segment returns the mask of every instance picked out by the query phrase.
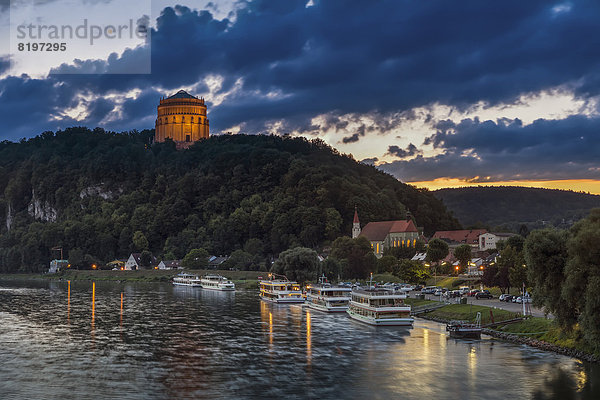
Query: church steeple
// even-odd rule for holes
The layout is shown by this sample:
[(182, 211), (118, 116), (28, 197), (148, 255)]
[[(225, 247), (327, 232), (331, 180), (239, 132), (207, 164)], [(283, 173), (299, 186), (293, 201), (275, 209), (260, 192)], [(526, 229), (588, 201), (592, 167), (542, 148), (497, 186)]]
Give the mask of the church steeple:
[(360, 223), (357, 211), (357, 207), (355, 205), (355, 211), (354, 215), (352, 233), (352, 237), (353, 239), (358, 237), (359, 236), (361, 232)]

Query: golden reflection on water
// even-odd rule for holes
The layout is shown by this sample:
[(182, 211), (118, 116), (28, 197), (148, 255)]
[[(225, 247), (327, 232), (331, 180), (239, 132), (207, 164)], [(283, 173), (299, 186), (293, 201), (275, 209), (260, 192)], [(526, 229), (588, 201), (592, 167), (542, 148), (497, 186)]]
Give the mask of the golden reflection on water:
[(71, 284), (70, 280), (68, 280), (68, 294), (67, 311), (67, 320), (70, 321), (70, 304)]
[(582, 361), (578, 361), (578, 371), (575, 376), (576, 391), (580, 392), (584, 389), (587, 383), (588, 379), (588, 377), (583, 365), (584, 364), (580, 362)]
[(273, 317), (272, 313), (268, 304), (261, 300), (260, 303), (261, 320), (266, 323), (268, 322), (268, 330), (267, 334), (269, 339), (269, 350), (272, 350), (273, 340)]
[(269, 311), (269, 343), (272, 347), (273, 343), (273, 316), (271, 311)]
[(471, 344), (469, 347), (468, 360), (468, 366), (470, 377), (470, 385), (473, 391), (475, 389), (477, 376), (477, 354), (476, 350), (475, 345)]
[(124, 306), (123, 308), (124, 302), (124, 292), (121, 292), (120, 295), (120, 335), (122, 340), (123, 330), (123, 316)]
[(423, 329), (423, 352), (425, 359), (429, 360), (430, 353), (429, 334), (429, 330), (427, 329)]
[(95, 336), (95, 282), (92, 282), (92, 301), (91, 322), (91, 331), (92, 343), (93, 343)]
[(439, 345), (442, 351), (445, 351), (448, 344), (448, 336), (445, 334), (438, 334), (439, 340)]
[(310, 311), (307, 311), (306, 316), (306, 338), (307, 360), (307, 364), (310, 369), (312, 358), (311, 327), (311, 315)]

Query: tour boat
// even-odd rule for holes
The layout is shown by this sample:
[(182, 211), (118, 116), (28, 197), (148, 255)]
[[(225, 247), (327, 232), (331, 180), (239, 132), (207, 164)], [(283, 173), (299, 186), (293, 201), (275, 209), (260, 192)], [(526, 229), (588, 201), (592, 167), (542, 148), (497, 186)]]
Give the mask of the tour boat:
[(181, 273), (179, 274), (173, 278), (173, 284), (176, 285), (182, 286), (201, 287), (201, 281), (199, 277), (195, 275), (185, 273)]
[(326, 278), (324, 276), (319, 279), (319, 283), (316, 285), (307, 286), (306, 302), (309, 307), (318, 310), (328, 312), (345, 312), (348, 308), (348, 304), (350, 300), (350, 295), (353, 290), (349, 287), (336, 287), (326, 282)]
[(449, 333), (450, 337), (457, 338), (470, 338), (477, 339), (481, 338), (481, 334), (482, 330), (481, 325), (481, 313), (477, 311), (477, 316), (475, 322), (471, 323), (464, 321), (460, 321), (454, 320), (447, 323), (446, 329)]
[(282, 279), (264, 280), (260, 281), (260, 298), (265, 301), (276, 303), (303, 303), (304, 300), (300, 286), (298, 283), (290, 281), (286, 278)]
[(235, 284), (226, 278), (222, 276), (218, 275), (205, 275), (201, 280), (201, 284), (203, 289), (215, 290), (220, 291), (235, 291)]
[(389, 290), (370, 287), (366, 289), (353, 289), (347, 312), (350, 317), (358, 321), (377, 326), (411, 326), (415, 320), (410, 316), (411, 308), (409, 305), (405, 305), (403, 301), (408, 296)]

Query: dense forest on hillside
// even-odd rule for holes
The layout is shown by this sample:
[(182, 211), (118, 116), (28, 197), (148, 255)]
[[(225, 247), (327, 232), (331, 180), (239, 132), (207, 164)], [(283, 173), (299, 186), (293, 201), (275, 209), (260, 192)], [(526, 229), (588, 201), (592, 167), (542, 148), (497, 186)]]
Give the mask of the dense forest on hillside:
[(290, 247), (301, 246), (319, 249), (339, 236), (350, 234), (354, 205), (358, 206), (362, 225), (370, 221), (404, 218), (408, 208), (417, 222), (430, 235), (435, 229), (454, 229), (460, 225), (431, 193), (404, 184), (372, 167), (358, 163), (348, 156), (342, 155), (321, 141), (271, 136), (222, 135), (195, 144), (189, 150), (177, 151), (173, 142), (149, 145), (154, 131), (111, 133), (100, 129), (72, 128), (57, 133), (49, 132), (19, 143), (0, 142), (0, 271), (45, 271), (50, 259), (59, 255), (52, 248), (61, 245), (66, 255), (78, 253), (100, 262), (127, 257), (130, 252), (146, 248), (156, 256), (167, 258), (181, 258), (192, 248), (203, 248), (215, 255), (239, 252), (265, 262)]
[(520, 187), (466, 187), (454, 189), (443, 189), (433, 192), (459, 220), (464, 226), (480, 225), (491, 227), (503, 227), (509, 230), (517, 231), (522, 224), (526, 225), (530, 230), (547, 226), (567, 227), (587, 216), (592, 208), (600, 207), (600, 196), (570, 191)]

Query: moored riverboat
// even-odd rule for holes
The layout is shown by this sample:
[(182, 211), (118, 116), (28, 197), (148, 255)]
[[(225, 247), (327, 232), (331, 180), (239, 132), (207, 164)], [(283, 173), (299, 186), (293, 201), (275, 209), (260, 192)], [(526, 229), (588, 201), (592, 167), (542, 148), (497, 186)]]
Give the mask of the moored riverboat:
[(235, 284), (226, 278), (220, 275), (209, 275), (204, 276), (201, 280), (201, 284), (203, 289), (222, 291), (235, 291)]
[(478, 311), (475, 323), (464, 321), (455, 320), (447, 322), (446, 329), (449, 333), (450, 337), (457, 338), (461, 338), (480, 339), (482, 330), (481, 325), (481, 315)]
[(318, 284), (307, 286), (306, 303), (309, 307), (319, 311), (332, 312), (343, 312), (347, 311), (351, 295), (352, 289), (349, 287), (343, 287), (333, 286), (327, 282), (325, 277), (321, 277)]
[(279, 278), (275, 278), (273, 273), (269, 275), (270, 280), (264, 280), (260, 281), (260, 298), (265, 301), (282, 304), (295, 303), (302, 303), (306, 300), (304, 300), (300, 286), (297, 282), (290, 281), (285, 277)]
[(410, 316), (411, 306), (403, 303), (407, 296), (403, 294), (388, 290), (379, 288), (368, 288), (366, 289), (353, 289), (347, 312), (350, 317), (358, 321), (377, 326), (412, 326), (414, 319)]
[(173, 278), (173, 284), (177, 286), (201, 287), (201, 279), (196, 275), (184, 273), (179, 274)]

